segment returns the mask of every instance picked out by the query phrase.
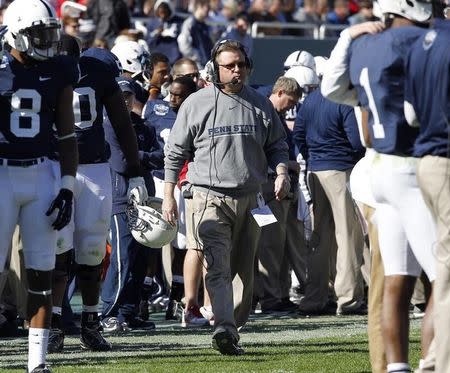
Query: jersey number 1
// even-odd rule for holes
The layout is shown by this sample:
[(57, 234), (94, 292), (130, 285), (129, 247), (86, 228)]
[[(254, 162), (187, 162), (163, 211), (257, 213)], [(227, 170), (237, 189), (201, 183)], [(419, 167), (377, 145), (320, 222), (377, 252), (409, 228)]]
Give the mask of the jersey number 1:
[(360, 84), (364, 89), (367, 96), (370, 110), (372, 112), (373, 122), (373, 134), (375, 139), (380, 139), (385, 138), (385, 133), (383, 125), (381, 124), (378, 112), (370, 85), (369, 74), (368, 68), (366, 67), (362, 69), (359, 80)]

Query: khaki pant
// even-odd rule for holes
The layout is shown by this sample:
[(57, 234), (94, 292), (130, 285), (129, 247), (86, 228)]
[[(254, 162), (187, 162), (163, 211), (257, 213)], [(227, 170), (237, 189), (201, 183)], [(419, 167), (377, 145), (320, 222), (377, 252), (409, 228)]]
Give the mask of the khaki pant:
[(384, 269), (378, 239), (378, 231), (376, 225), (373, 220), (375, 209), (363, 204), (363, 213), (368, 225), (368, 231), (370, 243), (371, 262), (370, 273), (370, 282), (368, 294), (368, 326), (369, 348), (370, 359), (373, 373), (386, 373), (387, 364), (382, 332), (381, 318), (383, 301), (384, 277)]
[(259, 280), (256, 286), (260, 287), (259, 292), (261, 296), (260, 300), (262, 309), (269, 309), (277, 303), (283, 298), (289, 298), (290, 282), (290, 268), (292, 268), (300, 281), (305, 281), (305, 254), (306, 248), (304, 234), (303, 223), (297, 219), (297, 196), (293, 195), (289, 198), (284, 199), (280, 201), (275, 200), (273, 191), (274, 185), (272, 180), (263, 185), (263, 196), (272, 212), (277, 219), (277, 223), (271, 224), (262, 228), (258, 248), (258, 267), (259, 271), (258, 278)]
[[(310, 241), (311, 251), (308, 256), (307, 269), (308, 279), (305, 291), (305, 296), (300, 303), (301, 309), (307, 311), (320, 311), (326, 304), (328, 300), (328, 286), (330, 275), (333, 276), (335, 271), (334, 289), (337, 297), (337, 312), (343, 312), (358, 308), (363, 303), (364, 297), (363, 280), (361, 270), (363, 259), (363, 250), (364, 244), (363, 233), (355, 209), (354, 203), (347, 187), (351, 170), (343, 171), (330, 170), (310, 173), (308, 180), (313, 202), (314, 219), (312, 236)], [(336, 264), (330, 271), (330, 260), (334, 261), (332, 250), (333, 223), (334, 221), (334, 233), (337, 245)]]
[(10, 260), (9, 263), (9, 269), (4, 271), (2, 275), (4, 284), (3, 283), (4, 289), (0, 287), (1, 302), (11, 307), (16, 308), (19, 317), (25, 320), (27, 319), (27, 279), (22, 248), (22, 242), (20, 238), (20, 231), (18, 226), (16, 226), (12, 240)]
[[(435, 371), (441, 373), (450, 372), (450, 283), (450, 159), (442, 157), (430, 156), (426, 156), (419, 161), (419, 165), (417, 171), (418, 182), (424, 197), (425, 202), (431, 211), (437, 225), (437, 234), (438, 240), (434, 251), (437, 261), (437, 275), (434, 285), (434, 322), (435, 336), (434, 345), (436, 357)], [(432, 354), (434, 350), (430, 348)]]
[(194, 190), (193, 196), (194, 234), (201, 244), (207, 264), (207, 271), (205, 281), (208, 292), (210, 296), (215, 319), (214, 328), (214, 334), (228, 330), (239, 338), (237, 329), (245, 324), (251, 311), (254, 277), (254, 263), (260, 230), (250, 211), (257, 206), (256, 193), (237, 198), (225, 196), (216, 196), (211, 193)]

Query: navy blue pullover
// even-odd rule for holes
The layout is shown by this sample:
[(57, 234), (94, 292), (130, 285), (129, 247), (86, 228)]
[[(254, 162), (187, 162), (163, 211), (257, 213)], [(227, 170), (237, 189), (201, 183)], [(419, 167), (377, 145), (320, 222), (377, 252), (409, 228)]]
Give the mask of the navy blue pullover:
[[(141, 165), (144, 171), (144, 179), (149, 196), (155, 196), (155, 188), (152, 173), (153, 169), (158, 169), (164, 167), (164, 157), (163, 150), (157, 140), (155, 128), (149, 125), (137, 115), (131, 112), (130, 115), (136, 134), (137, 138)], [(127, 193), (129, 180), (129, 176), (125, 174), (127, 167), (126, 160), (118, 142), (117, 138), (109, 120), (105, 120), (105, 137), (111, 148), (111, 156), (109, 160), (112, 180), (112, 196), (113, 200), (112, 215), (118, 214), (126, 211), (127, 203)]]
[(361, 143), (358, 130), (356, 119), (353, 108), (349, 106), (335, 103), (324, 98), (320, 92), (320, 89), (317, 89), (306, 97), (297, 115), (293, 132), (293, 140), (299, 151), (307, 163), (308, 171), (314, 171), (335, 170), (342, 171), (352, 168), (364, 154), (365, 150)]

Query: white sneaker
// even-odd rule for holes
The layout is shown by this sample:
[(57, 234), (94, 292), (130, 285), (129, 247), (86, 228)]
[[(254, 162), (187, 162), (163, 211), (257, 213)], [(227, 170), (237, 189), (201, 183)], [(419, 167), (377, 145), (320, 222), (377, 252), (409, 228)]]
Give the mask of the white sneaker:
[(208, 325), (208, 320), (203, 317), (199, 310), (198, 306), (192, 306), (188, 309), (183, 309), (182, 314), (182, 320), (181, 325), (183, 328), (188, 327), (199, 327), (203, 326)]
[(200, 307), (200, 312), (205, 319), (208, 320), (209, 324), (212, 326), (214, 326), (214, 314), (211, 306), (204, 306)]

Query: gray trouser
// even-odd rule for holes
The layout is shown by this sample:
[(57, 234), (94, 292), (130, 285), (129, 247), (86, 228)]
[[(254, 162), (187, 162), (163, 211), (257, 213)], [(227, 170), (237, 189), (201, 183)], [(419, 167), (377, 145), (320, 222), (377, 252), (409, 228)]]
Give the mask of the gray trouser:
[(207, 264), (207, 273), (205, 279), (206, 287), (210, 296), (215, 319), (214, 326), (214, 334), (227, 330), (239, 338), (237, 329), (245, 324), (251, 311), (254, 277), (254, 263), (260, 230), (250, 211), (257, 206), (256, 194), (251, 194), (236, 198), (225, 196), (219, 197), (210, 193), (194, 190), (193, 198), (194, 236), (200, 241)]

